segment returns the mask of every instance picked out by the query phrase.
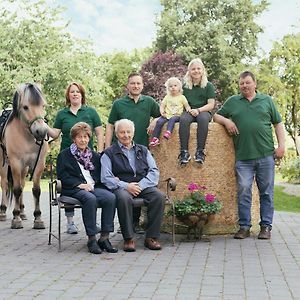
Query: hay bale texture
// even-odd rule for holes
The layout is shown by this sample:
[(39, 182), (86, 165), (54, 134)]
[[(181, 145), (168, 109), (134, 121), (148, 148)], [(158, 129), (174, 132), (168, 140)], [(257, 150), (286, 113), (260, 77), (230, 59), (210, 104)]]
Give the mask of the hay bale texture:
[[(161, 139), (160, 145), (150, 149), (157, 163), (160, 173), (161, 182), (160, 187), (164, 192), (166, 189), (163, 180), (173, 176), (176, 180), (177, 184), (176, 192), (171, 192), (172, 199), (179, 199), (189, 193), (187, 187), (189, 183), (193, 182), (206, 186), (209, 193), (216, 194), (223, 204), (222, 210), (220, 214), (212, 216), (204, 229), (204, 233), (209, 234), (227, 234), (235, 232), (238, 227), (237, 200), (237, 189), (234, 169), (235, 157), (234, 148), (232, 139), (227, 133), (224, 127), (216, 123), (209, 123), (209, 130), (206, 145), (206, 159), (204, 164), (200, 165), (192, 160), (196, 150), (196, 135), (197, 127), (196, 123), (192, 123), (190, 131), (189, 151), (192, 157), (191, 161), (185, 166), (178, 165), (179, 144), (178, 123), (176, 124), (170, 140)], [(258, 224), (259, 218), (258, 194), (256, 185), (253, 185), (252, 221), (253, 226)]]

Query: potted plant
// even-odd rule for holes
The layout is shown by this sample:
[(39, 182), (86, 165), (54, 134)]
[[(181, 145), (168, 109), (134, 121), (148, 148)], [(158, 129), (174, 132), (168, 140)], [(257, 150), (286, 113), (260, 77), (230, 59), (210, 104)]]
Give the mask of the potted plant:
[(215, 214), (220, 212), (222, 207), (221, 200), (217, 199), (216, 195), (206, 192), (207, 190), (206, 186), (194, 183), (190, 183), (188, 186), (189, 194), (180, 199), (175, 200), (174, 203), (173, 210), (169, 211), (167, 215), (175, 215), (177, 219), (183, 223), (188, 226), (188, 237), (191, 229), (195, 229), (195, 236), (196, 234), (196, 229), (199, 229), (198, 238), (201, 238), (203, 226), (205, 224), (208, 222), (209, 215)]

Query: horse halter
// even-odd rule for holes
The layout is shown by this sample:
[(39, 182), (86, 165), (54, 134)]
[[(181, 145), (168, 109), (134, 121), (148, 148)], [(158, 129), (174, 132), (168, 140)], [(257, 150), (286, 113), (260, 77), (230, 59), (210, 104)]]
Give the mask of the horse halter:
[(29, 130), (31, 133), (32, 135), (31, 127), (34, 123), (35, 121), (39, 120), (43, 120), (45, 123), (45, 121), (44, 117), (40, 116), (35, 117), (33, 120), (28, 120), (25, 115), (25, 114), (20, 111), (20, 120), (21, 120), (27, 125)]

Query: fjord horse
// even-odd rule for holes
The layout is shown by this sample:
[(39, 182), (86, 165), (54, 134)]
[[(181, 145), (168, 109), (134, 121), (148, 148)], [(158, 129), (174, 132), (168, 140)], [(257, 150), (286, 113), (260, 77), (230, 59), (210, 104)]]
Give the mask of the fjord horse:
[(27, 219), (24, 213), (23, 192), (25, 184), (25, 178), (28, 172), (31, 171), (33, 183), (32, 192), (35, 204), (34, 213), (34, 229), (45, 229), (44, 223), (41, 219), (40, 200), (41, 189), (40, 188), (40, 181), (45, 165), (45, 158), (47, 153), (48, 143), (44, 141), (47, 135), (48, 127), (44, 119), (46, 102), (39, 87), (34, 84), (27, 83), (19, 86), (16, 91), (13, 98), (13, 107), (0, 138), (1, 142), (0, 159), (0, 168), (2, 195), (2, 200), (0, 208), (0, 220), (6, 220), (6, 212), (8, 201), (14, 199), (13, 218), (11, 224), (11, 228), (16, 229), (23, 228), (22, 219)]

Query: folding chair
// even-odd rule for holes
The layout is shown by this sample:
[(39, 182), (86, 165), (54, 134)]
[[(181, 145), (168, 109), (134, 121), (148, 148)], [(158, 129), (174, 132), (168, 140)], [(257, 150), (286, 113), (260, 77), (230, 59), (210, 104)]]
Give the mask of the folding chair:
[[(68, 208), (72, 208), (76, 209), (78, 208), (82, 208), (80, 201), (75, 198), (61, 195), (59, 195), (61, 192), (61, 181), (57, 179), (49, 181), (49, 210), (50, 214), (49, 221), (49, 230), (48, 245), (51, 245), (51, 238), (53, 237), (58, 240), (59, 249), (57, 250), (61, 251), (61, 213), (62, 209)], [(52, 225), (53, 217), (53, 213), (52, 209), (56, 206), (58, 207), (58, 227), (57, 234), (54, 233), (52, 227), (53, 229), (53, 223)]]

